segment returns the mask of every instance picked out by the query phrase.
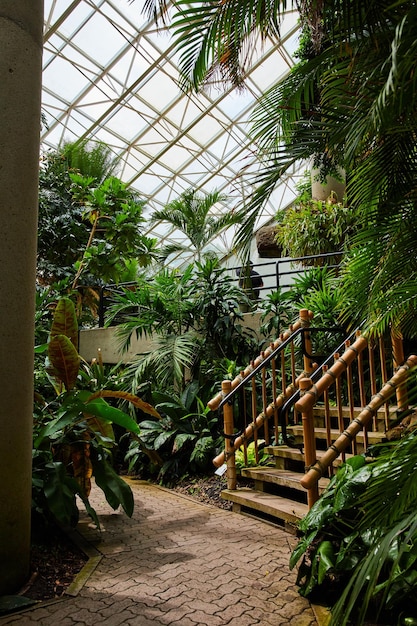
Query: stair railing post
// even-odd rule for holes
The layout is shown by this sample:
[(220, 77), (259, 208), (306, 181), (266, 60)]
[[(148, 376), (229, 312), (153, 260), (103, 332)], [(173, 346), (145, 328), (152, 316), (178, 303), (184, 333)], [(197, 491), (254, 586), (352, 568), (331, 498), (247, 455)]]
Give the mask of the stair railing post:
[[(313, 407), (312, 403), (302, 411), (303, 438), (304, 440), (304, 449), (305, 467), (307, 472), (316, 461), (316, 451), (314, 427)], [(319, 499), (318, 483), (316, 483), (308, 489), (307, 498), (309, 509)], [(302, 397), (313, 387), (313, 383), (310, 378), (302, 378), (299, 383), (300, 395)]]
[(307, 354), (303, 355), (304, 365), (304, 369), (307, 373), (311, 373), (313, 369), (313, 364), (311, 360), (307, 355), (308, 354), (311, 355), (312, 351), (311, 336), (309, 330), (312, 314), (308, 309), (301, 309), (299, 312), (301, 327), (304, 331), (303, 344), (304, 342), (304, 350)]
[[(236, 490), (236, 486), (237, 482), (236, 477), (235, 453), (233, 449), (233, 443), (232, 439), (234, 432), (233, 405), (227, 401), (223, 407), (224, 428), (225, 444), (225, 457), (227, 468), (226, 472), (227, 482), (227, 488), (230, 490)], [(222, 394), (226, 397), (231, 392), (232, 388), (230, 379), (222, 382)]]

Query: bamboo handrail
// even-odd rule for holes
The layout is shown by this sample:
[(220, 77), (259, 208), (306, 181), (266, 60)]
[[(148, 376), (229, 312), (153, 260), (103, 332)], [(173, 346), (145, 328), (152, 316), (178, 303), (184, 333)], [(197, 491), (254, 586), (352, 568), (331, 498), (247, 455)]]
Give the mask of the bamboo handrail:
[[(305, 326), (307, 322), (313, 318), (313, 312), (304, 309), (300, 311), (300, 318), (285, 331), (268, 347), (237, 376), (231, 381), (231, 392), (244, 380), (252, 373), (254, 369), (264, 361), (296, 331)], [(213, 411), (217, 409), (225, 396), (223, 391), (221, 391), (213, 398), (208, 402), (207, 406)]]
[(399, 367), (397, 371), (391, 379), (387, 381), (379, 393), (374, 396), (369, 403), (351, 423), (332, 445), (327, 450), (320, 461), (315, 461), (301, 480), (301, 485), (306, 489), (311, 490), (326, 470), (339, 455), (342, 451), (348, 447), (354, 437), (371, 421), (373, 416), (376, 412), (396, 391), (397, 387), (405, 381), (409, 373), (410, 369), (417, 367), (417, 356), (411, 355), (403, 365)]
[(295, 409), (300, 412), (305, 412), (308, 408), (313, 406), (316, 401), (335, 381), (347, 368), (350, 363), (352, 363), (359, 353), (367, 347), (368, 343), (365, 338), (358, 334), (358, 337), (352, 346), (347, 347), (343, 355), (337, 359), (333, 366), (326, 371), (317, 383), (313, 384), (303, 397), (298, 400), (295, 405)]

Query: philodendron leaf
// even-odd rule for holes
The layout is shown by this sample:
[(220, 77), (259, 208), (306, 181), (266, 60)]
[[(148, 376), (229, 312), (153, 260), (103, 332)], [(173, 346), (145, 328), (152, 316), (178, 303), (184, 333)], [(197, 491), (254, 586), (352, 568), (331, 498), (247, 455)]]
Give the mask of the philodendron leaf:
[(133, 494), (128, 484), (121, 478), (117, 474), (107, 461), (102, 458), (93, 460), (93, 471), (97, 486), (103, 490), (107, 501), (111, 507), (115, 510), (121, 505), (127, 515), (131, 517), (133, 513), (134, 503)]
[(69, 298), (64, 297), (59, 300), (55, 310), (50, 335), (51, 339), (58, 335), (64, 335), (69, 338), (77, 351), (78, 351), (78, 326), (74, 304)]
[(326, 540), (321, 543), (317, 551), (317, 558), (319, 559), (318, 570), (318, 583), (319, 585), (323, 583), (325, 579), (326, 573), (330, 570), (334, 568), (335, 564), (335, 558), (333, 546), (331, 542)]
[(64, 384), (67, 391), (71, 390), (75, 386), (80, 364), (80, 358), (76, 349), (70, 339), (65, 335), (57, 335), (52, 337), (48, 345), (48, 355), (53, 368), (53, 375), (57, 378)]

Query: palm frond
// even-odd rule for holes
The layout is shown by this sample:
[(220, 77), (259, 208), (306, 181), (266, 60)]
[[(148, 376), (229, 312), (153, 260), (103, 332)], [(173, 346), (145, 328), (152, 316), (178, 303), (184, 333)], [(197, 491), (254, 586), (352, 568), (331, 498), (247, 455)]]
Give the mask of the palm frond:
[(181, 335), (171, 334), (160, 336), (154, 338), (152, 351), (142, 355), (137, 355), (127, 368), (127, 375), (132, 377), (133, 385), (138, 386), (145, 380), (152, 380), (162, 389), (183, 388), (186, 370), (191, 370), (198, 354), (199, 341), (196, 335), (190, 331)]
[(229, 81), (235, 86), (241, 86), (245, 75), (245, 67), (244, 58), (251, 55), (245, 54), (245, 45), (248, 46), (255, 35), (260, 34), (264, 39), (267, 35), (276, 39), (279, 34), (279, 25), (280, 17), (287, 7), (286, 0), (279, 2), (275, 0), (232, 0), (226, 2), (219, 2), (212, 0), (206, 2), (179, 0), (175, 4), (178, 12), (174, 17), (172, 23), (176, 48), (181, 53), (180, 64), (183, 89), (192, 86), (196, 91), (203, 85), (208, 75), (212, 76), (214, 67), (219, 68), (223, 81)]

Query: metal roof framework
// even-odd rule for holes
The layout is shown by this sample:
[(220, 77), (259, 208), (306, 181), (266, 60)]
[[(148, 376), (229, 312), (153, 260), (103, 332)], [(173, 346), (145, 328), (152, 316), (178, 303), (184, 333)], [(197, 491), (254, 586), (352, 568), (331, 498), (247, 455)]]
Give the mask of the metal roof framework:
[[(297, 44), (297, 13), (291, 11), (284, 17), (279, 45), (271, 41), (257, 47), (252, 59), (244, 92), (213, 87), (199, 94), (182, 92), (178, 86), (178, 57), (169, 30), (142, 14), (143, 0), (45, 0), (45, 11), (42, 110), (46, 120), (41, 139), (43, 150), (55, 149), (64, 142), (82, 139), (106, 142), (120, 161), (119, 177), (138, 192), (146, 201), (145, 218), (177, 197), (186, 189), (193, 188), (202, 193), (217, 189), (228, 196), (228, 201), (213, 208), (220, 212), (242, 207), (253, 188), (251, 182), (258, 170), (257, 147), (251, 139), (249, 118), (259, 96), (289, 71), (293, 64), (292, 56)], [(295, 170), (281, 180), (258, 219), (258, 226), (270, 221), (279, 209), (288, 205), (295, 196), (294, 183), (299, 172)], [(168, 243), (177, 242), (186, 243), (185, 236), (164, 223), (158, 223), (146, 233)], [(229, 252), (234, 232), (232, 227), (211, 243), (212, 248), (222, 256)]]

